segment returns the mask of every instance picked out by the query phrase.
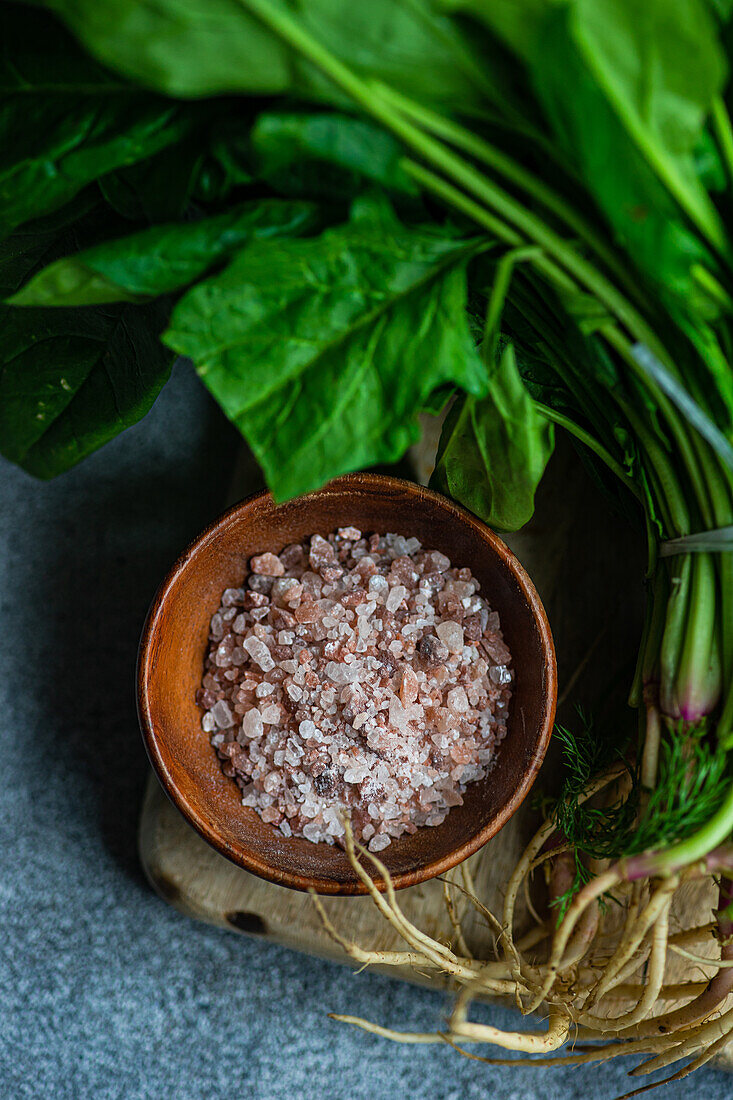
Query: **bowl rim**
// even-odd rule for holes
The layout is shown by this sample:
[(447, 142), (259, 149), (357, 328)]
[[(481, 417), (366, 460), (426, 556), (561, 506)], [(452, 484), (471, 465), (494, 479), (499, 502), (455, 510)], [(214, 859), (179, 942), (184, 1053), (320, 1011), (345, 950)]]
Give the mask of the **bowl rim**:
[[(320, 489), (304, 495), (302, 499), (338, 486), (355, 489), (360, 487), (401, 489), (434, 500), (450, 516), (470, 525), (485, 539), (517, 582), (538, 630), (544, 663), (544, 674), (542, 720), (533, 754), (526, 762), (520, 783), (498, 813), (472, 836), (446, 854), (411, 870), (390, 875), (395, 890), (418, 884), (442, 874), (474, 854), (499, 832), (521, 805), (533, 785), (545, 757), (553, 730), (557, 699), (557, 668), (554, 641), (545, 609), (530, 577), (515, 555), (495, 532), (465, 508), (434, 490), (402, 478), (367, 471), (343, 475), (330, 481)], [(165, 792), (188, 823), (219, 853), (247, 871), (275, 884), (303, 891), (312, 890), (320, 894), (346, 896), (365, 895), (369, 890), (360, 880), (344, 883), (332, 879), (276, 869), (254, 852), (225, 840), (212, 822), (202, 816), (180, 791), (160, 751), (152, 719), (148, 687), (151, 644), (168, 594), (190, 562), (221, 529), (242, 510), (272, 496), (267, 489), (248, 495), (223, 512), (189, 543), (165, 575), (152, 600), (142, 629), (136, 668), (136, 691), (138, 719), (148, 758)], [(384, 880), (377, 877), (375, 883), (378, 889), (385, 890)]]

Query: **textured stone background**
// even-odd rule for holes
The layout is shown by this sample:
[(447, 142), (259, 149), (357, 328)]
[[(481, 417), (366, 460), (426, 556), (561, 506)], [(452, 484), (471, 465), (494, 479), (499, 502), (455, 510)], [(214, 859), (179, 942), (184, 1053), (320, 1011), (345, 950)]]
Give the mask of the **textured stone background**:
[[(140, 873), (135, 846), (136, 823), (147, 767), (134, 713), (133, 674), (138, 635), (154, 588), (177, 553), (221, 507), (237, 443), (188, 369), (181, 365), (151, 413), (142, 423), (55, 483), (40, 484), (0, 459), (1, 754), (0, 817), (0, 1098), (211, 1100), (240, 1096), (261, 1100), (391, 1100), (406, 1097), (428, 1100), (611, 1100), (633, 1087), (622, 1064), (550, 1071), (483, 1066), (438, 1047), (403, 1047), (353, 1032), (327, 1019), (327, 1011), (351, 1012), (414, 1029), (434, 1029), (446, 1007), (442, 996), (367, 973), (357, 977), (344, 968), (189, 922), (152, 895)], [(733, 1094), (733, 1076), (707, 1069), (663, 1094), (721, 1100)], [(517, 1027), (518, 1018), (507, 1010), (482, 1010), (497, 1025)]]

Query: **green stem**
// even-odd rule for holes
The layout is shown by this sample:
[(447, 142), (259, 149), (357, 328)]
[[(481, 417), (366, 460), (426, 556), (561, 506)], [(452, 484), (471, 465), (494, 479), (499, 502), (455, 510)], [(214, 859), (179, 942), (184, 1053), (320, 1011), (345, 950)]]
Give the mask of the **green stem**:
[(721, 96), (716, 96), (712, 102), (711, 117), (720, 152), (730, 181), (733, 182), (733, 127), (725, 104)]
[(670, 517), (670, 528), (667, 533), (676, 537), (690, 533), (690, 518), (686, 502), (671, 462), (653, 434), (649, 431), (636, 410), (625, 400), (617, 396), (617, 401), (621, 406), (649, 461), (652, 470), (656, 478)]
[(626, 472), (621, 465), (602, 444), (567, 416), (536, 400), (533, 404), (547, 419), (564, 428), (593, 452), (614, 474), (635, 497), (643, 504), (643, 495), (638, 486)]
[[(515, 248), (530, 248), (525, 239), (505, 222), (489, 212), (481, 205), (435, 173), (408, 158), (404, 158), (400, 163), (402, 168), (426, 189), (473, 220), (493, 234), (501, 241)], [(535, 257), (532, 263), (556, 288), (560, 293), (577, 294), (577, 286), (569, 276), (540, 250), (535, 250)]]
[(629, 879), (645, 878), (652, 876), (667, 876), (703, 858), (710, 852), (728, 839), (733, 829), (733, 785), (720, 807), (704, 827), (685, 840), (673, 845), (661, 852), (652, 852), (636, 857), (631, 857), (624, 861)]
[(708, 554), (693, 554), (691, 587), (678, 670), (675, 680), (675, 688), (678, 704), (678, 713), (682, 720), (696, 722), (713, 711), (720, 697), (721, 676), (717, 637), (715, 572), (712, 556)]
[(534, 175), (487, 141), (454, 121), (415, 102), (381, 82), (372, 82), (379, 94), (428, 132), (451, 143), (454, 147), (461, 150), (500, 174), (538, 201), (584, 241), (631, 292), (638, 294), (638, 288), (634, 287), (617, 257), (590, 223), (584, 218), (564, 199)]
[(636, 378), (655, 400), (673, 435), (692, 485), (702, 516), (709, 515), (709, 489), (699, 465), (698, 457), (693, 443), (685, 426), (671, 402), (655, 381), (644, 372), (635, 357), (629, 341), (614, 326), (603, 326), (602, 334), (621, 356)]
[(537, 258), (538, 250), (535, 245), (524, 248), (515, 248), (506, 253), (497, 264), (489, 298), (481, 350), (484, 362), (491, 366), (494, 365), (499, 336), (501, 317), (515, 267), (519, 263)]

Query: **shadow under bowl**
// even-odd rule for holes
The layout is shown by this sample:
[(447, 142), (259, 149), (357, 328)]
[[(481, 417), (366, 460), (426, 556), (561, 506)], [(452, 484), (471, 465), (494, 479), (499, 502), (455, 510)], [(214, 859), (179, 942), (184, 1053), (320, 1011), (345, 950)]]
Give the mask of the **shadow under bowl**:
[(556, 666), (552, 636), (542, 604), (527, 574), (503, 542), (478, 519), (445, 498), (416, 484), (376, 474), (361, 473), (338, 478), (322, 489), (278, 506), (266, 492), (239, 503), (211, 525), (178, 559), (155, 596), (143, 630), (138, 661), (138, 705), (141, 728), (151, 762), (166, 792), (190, 824), (218, 851), (248, 871), (283, 886), (325, 894), (352, 895), (367, 892), (341, 848), (296, 837), (286, 838), (272, 825), (264, 823), (253, 809), (242, 807), (239, 787), (222, 773), (220, 761), (201, 725), (202, 712), (194, 700), (201, 681), (211, 619), (226, 587), (241, 587), (251, 555), (265, 551), (280, 552), (287, 544), (350, 524), (366, 532), (392, 532), (419, 539), (426, 548), (444, 552), (455, 566), (469, 566), (491, 608), (499, 613), (504, 637), (512, 653), (515, 678), (506, 737), (487, 776), (467, 786), (463, 805), (451, 809), (441, 826), (423, 828), (395, 840), (379, 854), (397, 888), (409, 887), (449, 870), (482, 847), (509, 820), (531, 788), (547, 750), (553, 724), (556, 699)]

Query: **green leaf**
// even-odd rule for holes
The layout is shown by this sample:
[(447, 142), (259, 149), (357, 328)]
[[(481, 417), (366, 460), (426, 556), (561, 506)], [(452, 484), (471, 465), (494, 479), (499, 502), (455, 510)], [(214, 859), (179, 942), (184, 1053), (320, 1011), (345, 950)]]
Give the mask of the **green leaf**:
[(449, 383), (476, 394), (485, 391), (485, 372), (469, 333), (466, 315), (466, 264), (483, 242), (452, 239), (402, 226), (368, 202), (355, 207), (351, 222), (312, 239), (259, 242), (246, 249), (225, 271), (192, 288), (176, 306), (165, 339), (171, 348), (192, 357), (204, 382), (248, 440), (278, 500), (312, 489), (338, 474), (380, 462), (396, 461), (419, 434), (416, 416), (435, 390)]
[(249, 242), (281, 236), (299, 235), (317, 224), (317, 208), (311, 203), (274, 200), (258, 200), (235, 207), (228, 213), (191, 222), (152, 227), (126, 237), (109, 241), (56, 261), (43, 269), (8, 301), (15, 306), (72, 306), (102, 304), (117, 301), (137, 301), (168, 293), (188, 284)]
[[(148, 410), (169, 375), (172, 357), (156, 338), (164, 320), (158, 307), (117, 306), (101, 309), (23, 310), (0, 304), (0, 326), (4, 335), (0, 346), (0, 453), (38, 476), (49, 477), (64, 470), (141, 417)], [(83, 213), (92, 233), (96, 231), (95, 215), (100, 204), (80, 196), (70, 207), (36, 223), (30, 224), (0, 243), (0, 290), (11, 294), (33, 269), (79, 240), (78, 216)]]
[(657, 292), (670, 306), (710, 318), (720, 311), (690, 275), (694, 264), (715, 270), (715, 262), (705, 244), (728, 251), (726, 233), (697, 171), (707, 115), (727, 76), (717, 28), (703, 0), (651, 0), (641, 5), (635, 0), (472, 0), (462, 0), (454, 6), (468, 10), (500, 36), (524, 59), (531, 82), (553, 129), (556, 143), (585, 183), (636, 263), (656, 282)]
[(257, 175), (287, 193), (304, 194), (323, 193), (325, 189), (335, 197), (350, 197), (368, 180), (379, 183), (389, 190), (415, 195), (418, 190), (414, 182), (402, 169), (400, 161), (404, 154), (402, 146), (389, 133), (368, 121), (337, 113), (280, 113), (270, 112), (259, 116), (252, 130), (251, 139)]
[(430, 484), (456, 500), (499, 530), (511, 531), (521, 528), (533, 515), (535, 492), (554, 447), (554, 426), (537, 412), (521, 378), (512, 345), (507, 345), (489, 379), (489, 395), (479, 400), (471, 395), (457, 400), (450, 412), (443, 429), (435, 471)]
[(5, 94), (0, 105), (0, 237), (24, 222), (60, 208), (92, 180), (122, 166), (132, 165), (176, 142), (187, 132), (198, 109), (139, 92), (113, 78), (79, 50), (57, 23), (39, 10), (5, 4), (0, 6), (0, 84)]
[(154, 224), (183, 217), (198, 183), (205, 157), (201, 132), (193, 130), (174, 145), (167, 147), (157, 154), (131, 166), (115, 170), (99, 179), (98, 184), (105, 201), (120, 215), (133, 222)]
[(442, 0), (442, 6), (449, 11), (465, 12), (475, 16), (496, 34), (514, 51), (526, 61), (534, 55), (541, 32), (542, 22), (550, 8), (568, 0)]
[[(271, 94), (299, 91), (332, 102), (344, 101), (331, 83), (295, 53), (248, 10), (247, 0), (47, 0), (46, 5), (58, 13), (84, 44), (102, 62), (147, 86), (177, 96), (201, 96), (224, 92)], [(288, 10), (297, 22), (357, 73), (389, 82), (425, 101), (462, 106), (478, 102), (478, 90), (485, 81), (474, 47), (454, 23), (423, 0), (355, 0), (347, 5), (340, 0), (292, 0), (284, 4), (272, 0), (273, 11)]]
[[(576, 0), (569, 6), (559, 9), (546, 20), (543, 29), (543, 42), (533, 63), (540, 91), (560, 124), (566, 120), (585, 147), (579, 150), (582, 165), (585, 149), (591, 149), (590, 136), (597, 125), (596, 104), (586, 89), (591, 83), (616, 117), (632, 143), (682, 206), (714, 240), (724, 240), (717, 214), (696, 178), (692, 156), (714, 97), (722, 91), (726, 76), (726, 66), (715, 26), (702, 0), (678, 0), (673, 6), (666, 0), (648, 0), (641, 10), (635, 0)], [(575, 80), (582, 70), (589, 77), (580, 103)], [(547, 61), (553, 57), (554, 76)], [(565, 62), (572, 68), (560, 74)], [(578, 124), (585, 110), (584, 125)]]

